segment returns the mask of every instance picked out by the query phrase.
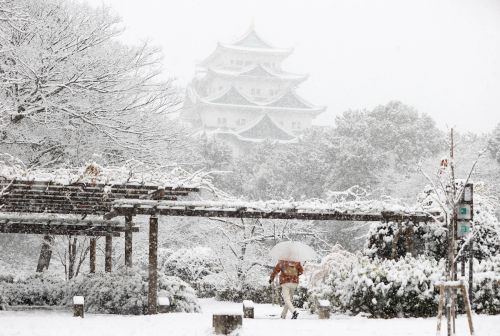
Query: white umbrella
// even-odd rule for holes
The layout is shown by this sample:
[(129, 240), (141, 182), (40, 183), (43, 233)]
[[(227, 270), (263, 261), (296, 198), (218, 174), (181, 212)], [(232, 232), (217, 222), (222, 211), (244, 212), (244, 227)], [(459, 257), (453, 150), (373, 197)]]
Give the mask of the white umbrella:
[(276, 244), (270, 251), (270, 255), (275, 261), (282, 260), (303, 262), (308, 260), (312, 260), (317, 258), (316, 252), (309, 246), (303, 243), (295, 241), (286, 241)]

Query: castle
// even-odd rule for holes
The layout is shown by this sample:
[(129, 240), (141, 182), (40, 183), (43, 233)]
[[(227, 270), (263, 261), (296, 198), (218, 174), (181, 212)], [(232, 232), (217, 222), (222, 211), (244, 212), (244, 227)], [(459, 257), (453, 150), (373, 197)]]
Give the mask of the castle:
[(234, 147), (239, 147), (267, 140), (284, 144), (298, 141), (297, 137), (306, 129), (310, 127), (313, 119), (325, 110), (325, 107), (316, 106), (306, 101), (297, 94), (296, 87), (306, 79), (308, 75), (290, 73), (283, 70), (281, 64), (294, 50), (276, 48), (267, 43), (257, 33), (252, 26), (243, 37), (230, 44), (218, 43), (216, 49), (205, 60), (200, 63), (195, 77), (187, 88), (185, 100), (181, 115), (182, 119), (191, 123), (195, 128), (208, 135), (223, 139)]

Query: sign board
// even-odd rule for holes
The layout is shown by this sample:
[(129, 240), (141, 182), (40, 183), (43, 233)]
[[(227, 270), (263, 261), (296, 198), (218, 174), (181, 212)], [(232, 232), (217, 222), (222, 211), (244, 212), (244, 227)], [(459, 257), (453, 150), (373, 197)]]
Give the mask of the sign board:
[(463, 195), (463, 201), (466, 202), (472, 202), (473, 200), (473, 188), (472, 184), (467, 184), (466, 186), (465, 184)]
[(467, 235), (471, 232), (471, 225), (469, 221), (458, 221), (457, 224), (457, 236), (459, 237), (463, 237)]
[(458, 205), (457, 214), (457, 219), (460, 220), (470, 220), (472, 219), (471, 206), (470, 204), (460, 204)]

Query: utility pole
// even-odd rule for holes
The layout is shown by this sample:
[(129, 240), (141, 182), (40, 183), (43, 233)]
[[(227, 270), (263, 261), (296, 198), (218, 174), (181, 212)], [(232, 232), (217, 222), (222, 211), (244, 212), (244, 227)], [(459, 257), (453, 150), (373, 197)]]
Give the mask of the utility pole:
[[(456, 220), (457, 216), (455, 204), (456, 192), (454, 165), (454, 131), (452, 127), (450, 134), (450, 171), (451, 177), (450, 182), (450, 190), (449, 201), (452, 208), (452, 212), (448, 227), (448, 266), (447, 281), (451, 281), (456, 280), (455, 256), (456, 244)], [(447, 291), (447, 312), (446, 310), (447, 318), (447, 335), (450, 336), (455, 335), (455, 325), (456, 289), (451, 289)]]
[[(448, 233), (447, 240), (446, 282), (438, 282), (437, 285), (440, 289), (440, 295), (438, 311), (438, 318), (437, 335), (440, 335), (443, 306), (446, 309), (447, 329), (447, 336), (455, 336), (456, 329), (455, 327), (457, 307), (457, 289), (461, 290), (464, 297), (464, 303), (469, 325), (469, 330), (472, 336), (474, 332), (472, 320), (471, 300), (472, 296), (473, 256), (473, 239), (472, 235), (473, 212), (473, 184), (468, 182), (468, 178), (466, 184), (457, 188), (455, 179), (454, 144), (454, 131), (452, 127), (450, 134), (450, 163), (449, 161), (450, 173), (446, 185), (447, 207), (442, 207), (445, 212), (445, 221)], [(457, 265), (455, 257), (460, 251), (457, 250), (459, 238), (468, 236), (469, 240), (468, 250), (469, 262), (469, 291), (467, 294), (464, 277), (465, 273), (465, 256), (462, 250), (462, 278), (458, 282)], [(442, 160), (441, 166), (446, 168), (446, 160)]]

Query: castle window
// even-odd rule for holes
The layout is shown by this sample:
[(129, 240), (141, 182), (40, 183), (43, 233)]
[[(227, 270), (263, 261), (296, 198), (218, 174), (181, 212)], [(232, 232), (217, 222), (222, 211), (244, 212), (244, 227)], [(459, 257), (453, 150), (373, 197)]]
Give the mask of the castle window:
[(236, 123), (237, 123), (238, 126), (242, 126), (246, 124), (246, 119), (241, 118), (239, 119), (238, 119)]
[(224, 117), (218, 117), (217, 120), (217, 124), (223, 126), (225, 126), (227, 123), (227, 119)]
[(292, 129), (301, 129), (301, 123), (299, 122), (292, 122)]
[(259, 88), (252, 88), (251, 90), (251, 94), (254, 95), (260, 95), (261, 91)]
[(236, 63), (238, 65), (243, 65), (243, 60), (237, 60)]

